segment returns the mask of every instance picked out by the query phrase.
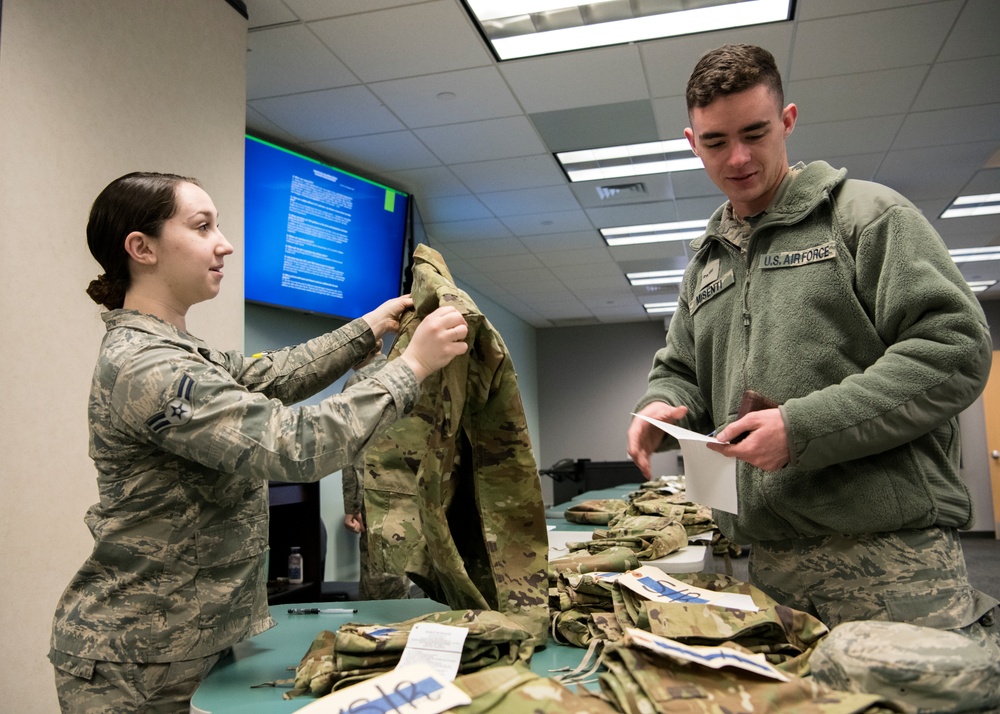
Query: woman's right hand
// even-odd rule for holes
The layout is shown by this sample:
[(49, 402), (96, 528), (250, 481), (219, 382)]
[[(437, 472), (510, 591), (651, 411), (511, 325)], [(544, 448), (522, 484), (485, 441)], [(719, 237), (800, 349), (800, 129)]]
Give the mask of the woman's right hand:
[(454, 357), (466, 353), (468, 346), (465, 341), (468, 331), (468, 326), (462, 314), (453, 306), (444, 306), (438, 308), (424, 318), (416, 329), (408, 345), (400, 357), (411, 369), (419, 382), (423, 381), (426, 377), (450, 363)]

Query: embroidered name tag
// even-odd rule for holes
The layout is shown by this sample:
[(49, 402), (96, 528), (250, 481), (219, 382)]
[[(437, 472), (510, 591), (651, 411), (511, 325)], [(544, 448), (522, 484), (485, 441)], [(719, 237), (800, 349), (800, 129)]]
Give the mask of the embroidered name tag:
[(837, 256), (835, 243), (831, 242), (803, 250), (767, 254), (762, 257), (761, 268), (766, 269), (796, 267), (832, 259)]
[(733, 270), (729, 270), (719, 278), (701, 288), (694, 296), (691, 302), (691, 313), (696, 312), (703, 304), (717, 295), (735, 283)]

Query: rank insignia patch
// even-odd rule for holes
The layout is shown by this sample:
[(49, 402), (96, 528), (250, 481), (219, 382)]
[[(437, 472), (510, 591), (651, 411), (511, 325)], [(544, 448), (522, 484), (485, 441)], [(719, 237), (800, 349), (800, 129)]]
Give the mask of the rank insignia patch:
[(146, 423), (152, 431), (158, 433), (170, 427), (184, 424), (191, 420), (193, 413), (193, 405), (191, 401), (191, 395), (195, 382), (188, 374), (183, 375), (175, 396), (169, 401), (163, 411), (147, 419)]

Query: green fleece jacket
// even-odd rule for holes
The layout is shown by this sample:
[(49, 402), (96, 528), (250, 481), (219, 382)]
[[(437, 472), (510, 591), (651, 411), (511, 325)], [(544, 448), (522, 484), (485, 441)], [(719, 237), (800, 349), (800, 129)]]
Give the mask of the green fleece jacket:
[(713, 215), (705, 235), (691, 243), (695, 253), (682, 284), (678, 310), (671, 320), (665, 347), (656, 353), (647, 391), (637, 409), (655, 401), (690, 407), (682, 426), (705, 433), (735, 419), (743, 390), (752, 389), (780, 404), (792, 460), (784, 469), (769, 473), (738, 461), (739, 515), (716, 512), (716, 519), (726, 536), (740, 543), (832, 534), (855, 534), (942, 525), (969, 528), (973, 518), (970, 494), (959, 477), (959, 434), (957, 416), (979, 396), (988, 377), (992, 353), (989, 332), (981, 309), (936, 232), (913, 205), (891, 189), (869, 182), (845, 179), (846, 172), (815, 161), (787, 184), (754, 228), (745, 254), (717, 234), (724, 206)]

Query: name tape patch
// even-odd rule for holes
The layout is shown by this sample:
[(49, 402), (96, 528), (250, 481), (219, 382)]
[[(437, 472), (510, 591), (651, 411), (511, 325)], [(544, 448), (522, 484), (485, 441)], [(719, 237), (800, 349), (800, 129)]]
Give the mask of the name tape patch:
[(732, 268), (719, 278), (701, 288), (694, 296), (691, 302), (691, 314), (695, 312), (705, 303), (735, 283), (734, 274)]
[(835, 258), (837, 254), (834, 242), (830, 242), (803, 250), (766, 254), (761, 258), (761, 268), (768, 269), (798, 267)]

